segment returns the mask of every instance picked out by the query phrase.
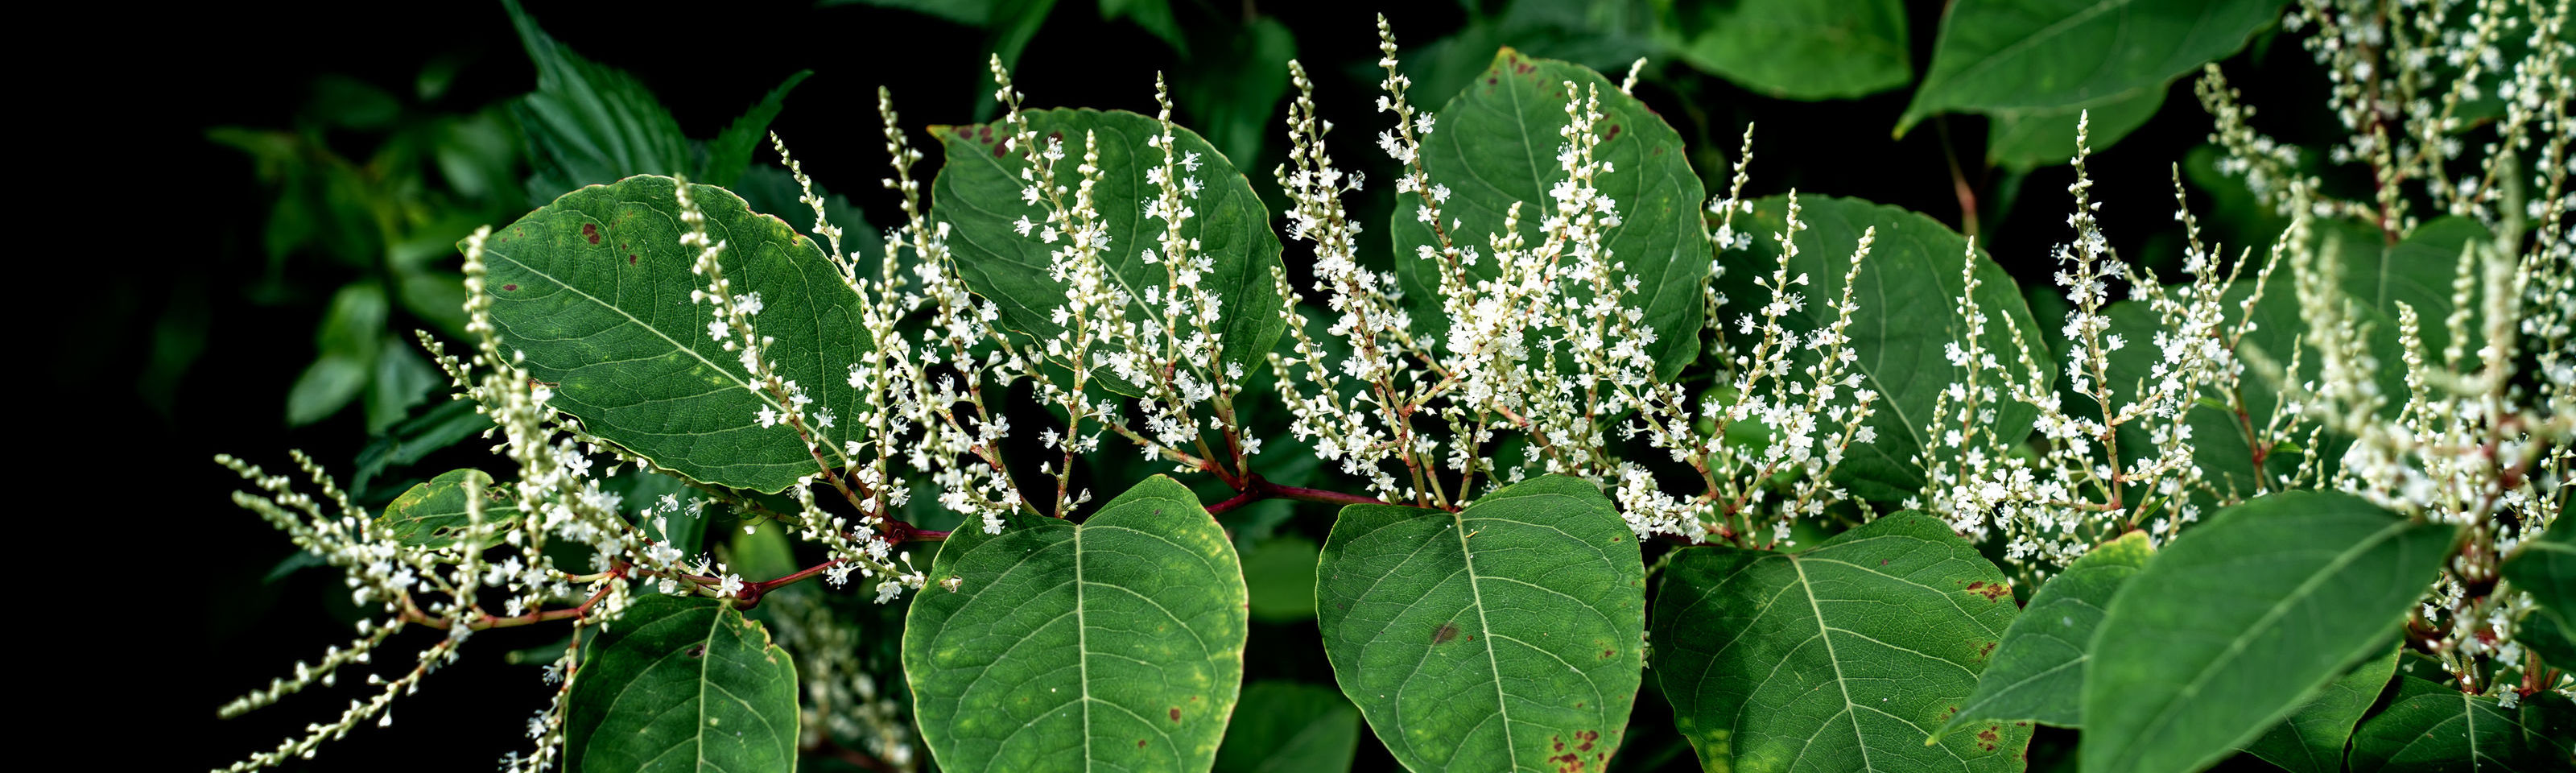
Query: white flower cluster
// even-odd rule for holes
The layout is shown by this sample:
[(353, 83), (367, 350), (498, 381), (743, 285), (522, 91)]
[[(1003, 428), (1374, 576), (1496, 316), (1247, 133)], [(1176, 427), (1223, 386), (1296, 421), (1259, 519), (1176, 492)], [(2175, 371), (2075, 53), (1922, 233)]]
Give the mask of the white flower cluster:
[[(1422, 138), (1439, 128), (1434, 115), (1411, 107), (1390, 27), (1381, 19), (1381, 111), (1395, 113), (1394, 126), (1378, 134), (1377, 145), (1403, 166), (1396, 183), (1430, 238), (1412, 255), (1436, 281), (1448, 330), (1437, 342), (1415, 339), (1393, 276), (1361, 267), (1354, 248), (1359, 230), (1339, 201), (1361, 181), (1334, 168), (1325, 148), (1330, 124), (1314, 117), (1312, 81), (1292, 62), (1298, 97), (1290, 112), (1291, 160), (1276, 173), (1290, 200), (1288, 233), (1316, 246), (1316, 290), (1324, 294), (1327, 332), (1341, 339), (1335, 352), (1307, 335), (1298, 312), (1288, 312), (1294, 354), (1272, 358), (1294, 431), (1385, 500), (1463, 508), (1478, 491), (1538, 473), (1578, 474), (1614, 491), (1636, 534), (1703, 539), (1713, 534), (1748, 545), (1778, 543), (1790, 514), (1814, 514), (1846, 495), (1826, 481), (1852, 442), (1869, 442), (1864, 422), (1875, 394), (1859, 388), (1846, 330), (1855, 307), (1847, 274), (1842, 297), (1829, 300), (1837, 321), (1809, 334), (1793, 333), (1779, 319), (1806, 304), (1806, 277), (1786, 274), (1797, 246), (1784, 233), (1782, 262), (1765, 286), (1776, 296), (1762, 314), (1742, 318), (1744, 334), (1760, 333), (1753, 351), (1734, 358), (1728, 397), (1702, 401), (1655, 376), (1657, 332), (1644, 322), (1639, 279), (1608, 246), (1624, 219), (1599, 182), (1620, 170), (1597, 153), (1603, 139), (1600, 89), (1567, 82), (1556, 182), (1541, 213), (1515, 201), (1491, 234), (1462, 234), (1463, 222), (1441, 215), (1451, 190), (1423, 163)], [(1614, 441), (1639, 438), (1697, 472), (1703, 490), (1688, 499), (1665, 494), (1645, 466), (1619, 458)], [(1770, 441), (1754, 450), (1725, 442), (1729, 423), (1759, 421)], [(1503, 465), (1487, 452), (1508, 431), (1527, 441), (1520, 459)], [(1729, 215), (1741, 206), (1742, 166), (1735, 187), (1712, 211)], [(1769, 486), (1774, 477), (1793, 470), (1799, 482), (1783, 492)], [(1791, 364), (1803, 351), (1819, 364), (1800, 370)], [(1850, 263), (1855, 272), (1870, 246), (1866, 237)], [(1720, 247), (1745, 246), (1731, 229)], [(1523, 222), (1535, 219), (1536, 239), (1523, 233)]]

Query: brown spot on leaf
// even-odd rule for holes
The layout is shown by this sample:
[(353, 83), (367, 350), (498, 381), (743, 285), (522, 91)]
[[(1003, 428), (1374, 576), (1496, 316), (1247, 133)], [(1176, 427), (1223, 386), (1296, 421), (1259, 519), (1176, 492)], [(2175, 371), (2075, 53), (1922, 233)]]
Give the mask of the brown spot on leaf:
[(582, 227), (582, 233), (590, 244), (596, 245), (600, 243), (601, 239), (597, 225), (593, 223), (585, 223)]
[(1980, 656), (1981, 658), (1990, 656), (1998, 643), (1990, 641), (1982, 646), (1980, 650)]
[(1982, 750), (1990, 751), (1995, 750), (2000, 739), (1998, 726), (1989, 726), (1975, 735), (1978, 745)]
[(506, 291), (514, 291), (518, 289), (518, 285), (514, 284), (505, 284), (502, 288)]
[(1619, 124), (1611, 124), (1608, 128), (1605, 134), (1604, 141), (1615, 140), (1622, 128)]
[(1169, 716), (1172, 721), (1176, 722), (1180, 721), (1181, 715), (1181, 710), (1177, 707), (1173, 707), (1169, 709)]
[(1594, 747), (1594, 743), (1598, 738), (1600, 734), (1596, 731), (1587, 730), (1578, 732), (1575, 736), (1581, 741), (1577, 746), (1577, 751), (1589, 751)]
[(2009, 584), (2005, 582), (1988, 583), (1978, 582), (1969, 584), (1968, 590), (1986, 597), (1991, 603), (2010, 596), (2012, 592)]
[(636, 265), (638, 262), (638, 256), (634, 254), (630, 254), (629, 259), (630, 265)]
[(693, 659), (704, 657), (706, 645), (701, 644), (691, 646), (686, 652), (687, 656)]
[(957, 136), (961, 138), (973, 138), (975, 135), (974, 127), (957, 127)]
[(1147, 740), (1143, 739), (1140, 739), (1136, 742), (1137, 748), (1145, 748), (1147, 745)]
[(1459, 632), (1457, 626), (1450, 622), (1445, 622), (1436, 627), (1432, 635), (1432, 641), (1434, 645), (1443, 644), (1455, 639)]
[(1601, 655), (1602, 658), (1607, 659), (1612, 657), (1616, 654), (1614, 649), (1605, 649)]

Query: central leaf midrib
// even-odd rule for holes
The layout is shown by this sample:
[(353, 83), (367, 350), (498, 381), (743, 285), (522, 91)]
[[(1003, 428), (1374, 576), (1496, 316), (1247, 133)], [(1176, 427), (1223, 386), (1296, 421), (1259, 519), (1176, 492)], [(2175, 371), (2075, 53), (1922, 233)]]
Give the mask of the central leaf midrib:
[(1478, 615), (1479, 632), (1486, 634), (1482, 638), (1497, 697), (1496, 716), (1502, 720), (1506, 758), (1513, 760), (1514, 770), (1519, 769), (1516, 743), (1512, 734), (1512, 721), (1509, 716), (1508, 699), (1503, 687), (1503, 678), (1495, 652), (1494, 637), (1481, 594), (1481, 576), (1475, 571), (1473, 553), (1467, 542), (1469, 532), (1464, 524), (1463, 513), (1453, 513), (1451, 528), (1457, 535), (1464, 563), (1473, 605)]
[(1868, 739), (1860, 726), (1855, 708), (1859, 707), (1851, 698), (1840, 660), (1835, 651), (1832, 636), (1810, 582), (1797, 556), (1783, 556), (1797, 575), (1800, 590), (1809, 603), (1818, 628), (1818, 637), (1826, 647), (1828, 660), (1833, 669), (1835, 683), (1845, 704), (1840, 713), (1850, 721), (1855, 737), (1855, 745), (1861, 753), (1864, 770), (1877, 771), (1870, 757)]
[(735, 386), (751, 391), (762, 402), (774, 408), (785, 409), (763, 390), (751, 389), (748, 383), (690, 347), (685, 346), (662, 331), (630, 313), (544, 271), (501, 252), (491, 250), (490, 255), (506, 261), (571, 292), (592, 303), (616, 313), (635, 325), (652, 333), (671, 345), (676, 350), (687, 354), (733, 382)]

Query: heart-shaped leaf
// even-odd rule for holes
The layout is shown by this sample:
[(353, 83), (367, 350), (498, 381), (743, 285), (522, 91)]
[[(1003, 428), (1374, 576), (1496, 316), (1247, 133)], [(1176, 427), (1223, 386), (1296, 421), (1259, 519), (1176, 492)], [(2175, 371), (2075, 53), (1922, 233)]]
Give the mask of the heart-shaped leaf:
[[(960, 276), (972, 291), (998, 305), (1004, 325), (1031, 343), (1062, 339), (1068, 329), (1053, 317), (1067, 303), (1066, 284), (1052, 275), (1050, 253), (1063, 243), (1050, 243), (1038, 232), (1023, 233), (1017, 222), (1045, 222), (1044, 208), (1022, 197), (1029, 160), (1000, 147), (1010, 134), (1003, 124), (932, 128), (946, 150), (946, 162), (933, 183), (934, 218), (954, 226), (948, 241)], [(1272, 277), (1282, 251), (1267, 210), (1241, 173), (1200, 135), (1186, 129), (1176, 129), (1174, 147), (1184, 160), (1181, 175), (1200, 185), (1187, 203), (1194, 213), (1183, 225), (1184, 236), (1197, 240), (1196, 254), (1209, 260), (1197, 285), (1221, 298), (1215, 331), (1222, 335), (1222, 361), (1250, 371), (1261, 369), (1285, 323), (1279, 312), (1286, 303)], [(1146, 250), (1160, 251), (1164, 221), (1144, 215), (1147, 203), (1161, 194), (1147, 175), (1163, 165), (1163, 151), (1145, 144), (1162, 131), (1152, 117), (1121, 111), (1055, 109), (1026, 111), (1029, 128), (1042, 138), (1062, 138), (1070, 158), (1081, 158), (1086, 136), (1098, 140), (1100, 180), (1092, 192), (1108, 238), (1102, 258), (1117, 289), (1125, 294), (1129, 321), (1165, 321), (1163, 303), (1147, 304), (1148, 290), (1159, 292), (1171, 284), (1169, 263), (1147, 263)], [(1103, 370), (1099, 384), (1120, 395), (1139, 396), (1143, 391)], [(1078, 184), (1070, 162), (1057, 172), (1066, 186)], [(1186, 320), (1170, 320), (1191, 331)]]
[(610, 773), (637, 771), (699, 771), (704, 772), (785, 771), (794, 766), (799, 735), (797, 675), (787, 652), (771, 642), (766, 630), (718, 600), (651, 595), (640, 598), (593, 640), (573, 684), (565, 727), (566, 769)]
[(1325, 649), (1339, 683), (1395, 758), (1413, 770), (1599, 770), (1619, 744), (1642, 676), (1644, 566), (1634, 535), (1594, 484), (1570, 477), (1548, 475), (1501, 489), (1459, 512), (1379, 505), (1344, 507), (1324, 546), (1315, 597)]
[[(943, 770), (1196, 772), (1209, 771), (1239, 691), (1247, 629), (1247, 597), (1237, 557), (1222, 530), (1187, 488), (1166, 476), (1154, 476), (1119, 496), (1081, 524), (1016, 513), (999, 535), (961, 528), (944, 543), (929, 572), (935, 584), (914, 599), (905, 623), (903, 661), (924, 740)], [(939, 589), (951, 577), (957, 590)]]
[[(1647, 347), (1661, 377), (1670, 378), (1697, 355), (1711, 250), (1701, 211), (1706, 193), (1697, 174), (1690, 169), (1679, 134), (1643, 102), (1621, 92), (1598, 72), (1570, 62), (1529, 57), (1506, 46), (1496, 54), (1490, 67), (1437, 112), (1433, 132), (1423, 136), (1422, 162), (1432, 182), (1448, 192), (1439, 214), (1453, 241), (1485, 251), (1488, 236), (1500, 233), (1510, 206), (1520, 203), (1519, 234), (1531, 245), (1544, 243), (1543, 223), (1557, 204), (1550, 192), (1568, 177), (1556, 161), (1570, 101), (1600, 96), (1603, 140), (1593, 153), (1612, 167), (1593, 181), (1600, 195), (1613, 199), (1623, 222), (1607, 229), (1605, 260), (1621, 264), (1612, 277), (1632, 276), (1640, 282), (1622, 305), (1643, 310), (1640, 323), (1656, 335)], [(1437, 266), (1417, 256), (1420, 247), (1439, 245), (1438, 236), (1419, 217), (1419, 197), (1402, 194), (1392, 220), (1397, 268), (1415, 329), (1429, 341), (1441, 340), (1449, 323)], [(1464, 268), (1477, 279), (1492, 279), (1501, 273), (1490, 255)]]
[(1666, 566), (1655, 609), (1654, 668), (1681, 730), (1710, 770), (2018, 771), (2032, 731), (2027, 722), (1994, 722), (1926, 744), (1926, 738), (1971, 695), (1990, 654), (2019, 612), (2003, 573), (1938, 519), (1908, 512), (1886, 516), (1801, 552), (1786, 553), (1713, 546), (1683, 549)]

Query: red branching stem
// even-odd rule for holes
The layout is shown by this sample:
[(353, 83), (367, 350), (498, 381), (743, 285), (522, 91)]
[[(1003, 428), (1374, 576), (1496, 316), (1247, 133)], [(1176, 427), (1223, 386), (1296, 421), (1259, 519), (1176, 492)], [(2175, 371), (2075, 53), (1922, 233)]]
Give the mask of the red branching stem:
[(1388, 504), (1380, 500), (1366, 496), (1311, 488), (1279, 485), (1268, 481), (1257, 473), (1245, 475), (1237, 485), (1239, 495), (1206, 507), (1211, 514), (1220, 514), (1260, 500), (1273, 498), (1341, 505), (1366, 504)]

